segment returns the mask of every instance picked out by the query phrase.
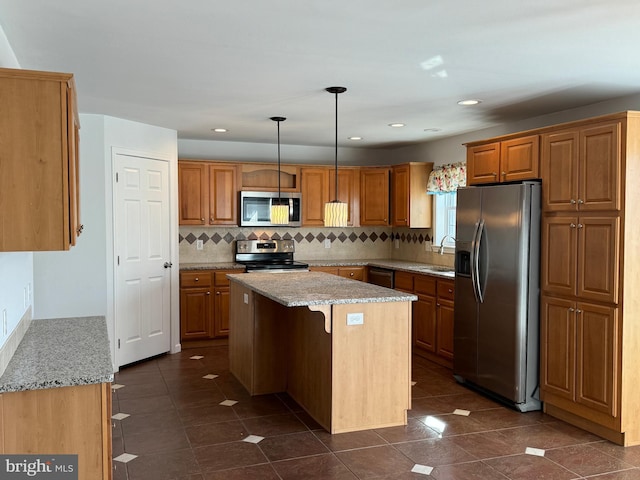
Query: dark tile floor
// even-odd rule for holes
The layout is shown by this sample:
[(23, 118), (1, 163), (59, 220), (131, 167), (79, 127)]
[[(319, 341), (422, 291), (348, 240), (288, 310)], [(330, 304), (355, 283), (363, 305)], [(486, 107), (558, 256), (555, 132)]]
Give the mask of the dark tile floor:
[[(619, 480), (640, 480), (640, 447), (622, 448), (538, 412), (523, 414), (509, 410), (455, 383), (448, 370), (415, 356), (413, 367), (413, 406), (407, 426), (332, 435), (323, 430), (285, 394), (250, 397), (228, 370), (228, 351), (225, 346), (189, 350), (150, 360), (124, 369), (114, 377), (113, 413), (129, 414), (125, 419), (114, 420), (113, 443), (114, 460), (124, 453), (137, 456), (125, 463), (115, 460), (114, 480), (128, 480), (341, 479), (514, 479), (567, 479), (585, 478)], [(434, 468), (429, 475), (411, 472), (421, 466)], [(544, 456), (526, 454), (527, 448), (544, 449)], [(453, 415), (455, 408), (471, 411), (469, 416)], [(428, 425), (435, 424), (445, 426), (442, 435)], [(232, 406), (219, 405), (226, 400), (237, 401)], [(189, 358), (196, 355), (204, 357), (196, 360)]]

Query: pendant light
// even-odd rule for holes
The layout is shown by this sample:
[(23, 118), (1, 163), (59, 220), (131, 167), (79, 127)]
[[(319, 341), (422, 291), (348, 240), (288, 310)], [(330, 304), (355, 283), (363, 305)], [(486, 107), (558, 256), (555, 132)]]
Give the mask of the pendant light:
[(346, 227), (348, 218), (348, 204), (338, 200), (338, 165), (337, 161), (338, 139), (338, 94), (343, 93), (347, 90), (345, 87), (339, 87), (335, 86), (326, 88), (326, 91), (335, 95), (335, 164), (334, 168), (335, 172), (335, 196), (333, 200), (325, 204), (324, 219), (324, 227)]
[(289, 204), (283, 204), (281, 200), (280, 161), (280, 122), (285, 121), (286, 117), (270, 117), (271, 120), (277, 122), (277, 143), (278, 165), (278, 195), (277, 200), (272, 201), (272, 204), (270, 210), (270, 223), (274, 225), (285, 225), (289, 223)]

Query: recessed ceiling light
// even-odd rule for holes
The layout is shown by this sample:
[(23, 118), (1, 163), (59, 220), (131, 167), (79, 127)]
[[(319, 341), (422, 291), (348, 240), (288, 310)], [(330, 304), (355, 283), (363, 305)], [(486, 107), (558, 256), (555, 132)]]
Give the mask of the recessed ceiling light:
[(212, 131), (216, 133), (227, 133), (228, 131), (228, 129), (224, 128), (213, 128)]
[(476, 99), (469, 99), (465, 100), (462, 100), (457, 102), (458, 105), (469, 106), (476, 105), (480, 103), (481, 103), (481, 101)]
[(359, 140), (362, 140), (362, 137), (358, 136), (352, 136), (347, 138), (350, 140), (357, 141)]
[(403, 127), (406, 125), (403, 123), (392, 123), (388, 125), (391, 127), (398, 128)]

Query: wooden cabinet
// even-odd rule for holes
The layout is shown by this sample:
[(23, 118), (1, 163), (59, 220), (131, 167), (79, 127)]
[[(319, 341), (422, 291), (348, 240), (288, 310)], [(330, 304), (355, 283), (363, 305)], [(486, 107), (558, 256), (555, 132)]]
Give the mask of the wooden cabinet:
[(389, 168), (362, 168), (360, 171), (360, 225), (365, 226), (369, 225), (372, 226), (376, 225), (385, 226), (389, 225)]
[(471, 185), (488, 183), (507, 182), (539, 178), (539, 135), (528, 135), (526, 136), (478, 144), (469, 144), (467, 148), (467, 184)]
[(280, 180), (280, 191), (295, 192), (300, 192), (300, 167), (295, 165), (281, 165), (278, 171), (277, 164), (265, 163), (253, 164), (244, 162), (240, 168), (240, 189), (254, 191), (278, 191), (278, 180)]
[(542, 224), (541, 267), (541, 284), (543, 292), (567, 296), (575, 296), (580, 298), (614, 304), (618, 304), (620, 245), (620, 217), (616, 215), (606, 216), (602, 215), (592, 216), (557, 215), (545, 217)]
[(32, 251), (67, 250), (75, 244), (77, 235), (82, 231), (79, 216), (79, 159), (78, 155), (79, 125), (73, 76), (68, 74), (0, 68), (0, 97), (3, 103), (0, 109), (1, 153), (0, 191), (2, 198), (0, 204), (0, 251)]
[(2, 427), (0, 434), (0, 454), (78, 454), (78, 478), (108, 480), (112, 478), (112, 464), (111, 385), (107, 383), (13, 392), (0, 394), (0, 423)]
[(572, 211), (619, 210), (621, 203), (620, 187), (621, 177), (621, 145), (622, 123), (609, 121), (599, 124), (573, 128), (542, 134), (541, 168), (542, 172), (543, 210), (548, 212), (555, 211)]
[(301, 168), (302, 215), (302, 226), (324, 226), (324, 213), (325, 205), (329, 200), (329, 170), (325, 167), (318, 167), (314, 168)]
[(427, 275), (395, 271), (395, 289), (416, 294), (419, 299), (412, 304), (412, 342), (414, 346), (414, 352), (439, 364), (449, 368), (453, 367), (454, 284), (453, 280)]
[(341, 276), (343, 277), (361, 281), (366, 281), (366, 267), (362, 266), (312, 266), (308, 268), (311, 271), (317, 271)]
[(431, 196), (426, 194), (426, 187), (429, 175), (433, 167), (433, 163), (421, 163), (414, 162), (393, 166), (391, 172), (391, 225), (396, 226), (401, 226), (415, 228), (432, 228), (432, 203)]
[(637, 414), (640, 403), (640, 371), (637, 367), (640, 356), (637, 340), (640, 336), (640, 325), (634, 320), (640, 313), (637, 291), (640, 285), (636, 272), (640, 259), (640, 226), (635, 217), (640, 213), (640, 193), (637, 188), (640, 173), (635, 166), (640, 155), (640, 114), (635, 111), (617, 114), (549, 128), (542, 132), (542, 177), (543, 205), (541, 255), (541, 398), (547, 413), (623, 445), (640, 444), (640, 418)]
[(235, 166), (199, 161), (190, 162), (181, 160), (178, 165), (179, 187), (180, 225), (238, 225), (237, 204), (238, 199), (237, 190), (237, 172)]
[(193, 340), (207, 340), (227, 337), (229, 332), (229, 283), (226, 275), (230, 273), (242, 273), (242, 270), (199, 270), (180, 272), (180, 321), (181, 341), (186, 342)]

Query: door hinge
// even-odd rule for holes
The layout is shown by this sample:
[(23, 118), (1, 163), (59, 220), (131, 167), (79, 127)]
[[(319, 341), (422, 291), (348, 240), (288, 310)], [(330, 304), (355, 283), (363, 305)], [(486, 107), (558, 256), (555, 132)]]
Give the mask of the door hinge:
[(118, 349), (120, 349), (120, 339), (118, 339)]

